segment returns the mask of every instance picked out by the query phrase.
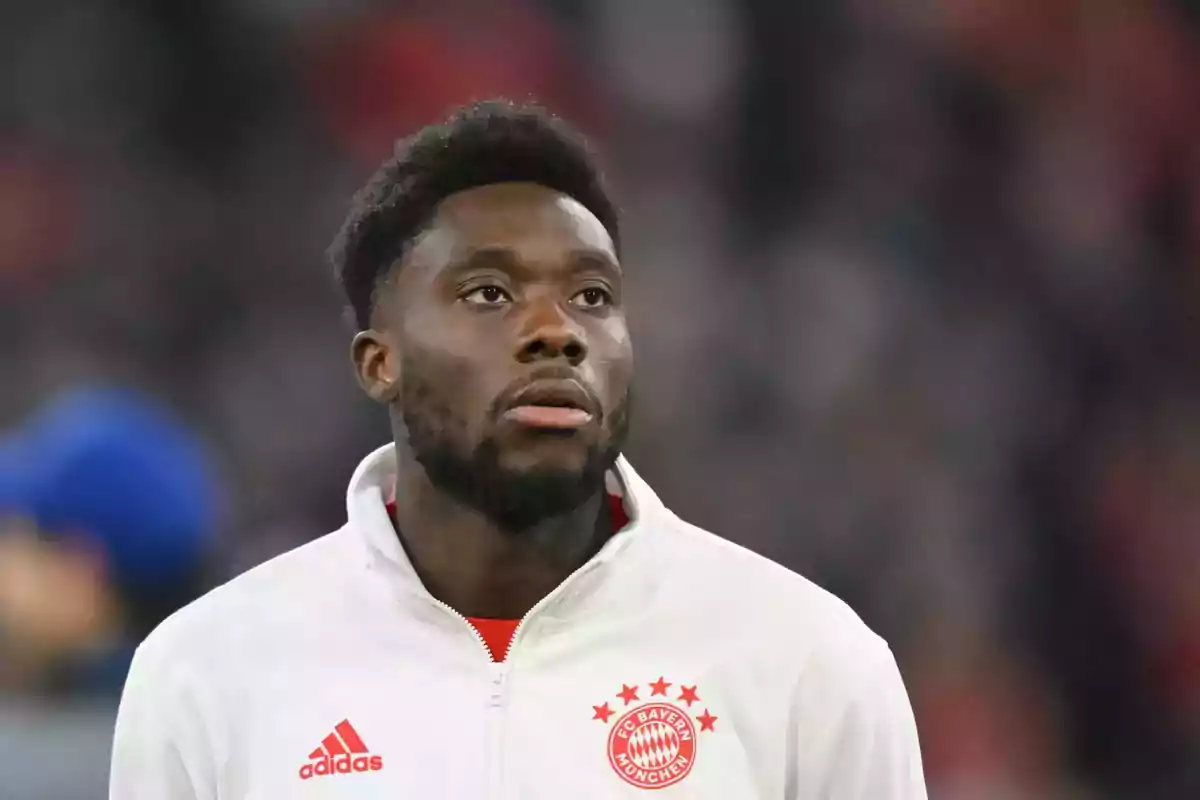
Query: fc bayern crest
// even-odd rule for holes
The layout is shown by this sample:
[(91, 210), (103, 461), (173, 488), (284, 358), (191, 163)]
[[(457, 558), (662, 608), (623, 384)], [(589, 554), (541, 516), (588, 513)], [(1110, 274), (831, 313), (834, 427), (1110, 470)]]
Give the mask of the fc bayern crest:
[(611, 717), (616, 717), (608, 736), (607, 749), (609, 762), (618, 775), (631, 785), (645, 789), (660, 789), (681, 782), (691, 771), (697, 755), (697, 732), (715, 731), (716, 719), (706, 708), (692, 720), (692, 706), (702, 701), (697, 687), (684, 685), (676, 692), (667, 692), (674, 685), (660, 677), (657, 681), (646, 684), (648, 695), (644, 703), (639, 695), (639, 685), (625, 685), (615, 696), (624, 703), (628, 710), (614, 711), (608, 702), (593, 707), (593, 719), (608, 724)]

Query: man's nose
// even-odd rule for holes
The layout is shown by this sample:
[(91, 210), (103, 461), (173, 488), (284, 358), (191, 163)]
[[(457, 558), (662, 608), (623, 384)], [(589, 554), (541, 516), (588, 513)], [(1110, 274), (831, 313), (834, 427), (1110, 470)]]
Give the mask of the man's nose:
[(531, 363), (536, 361), (562, 359), (577, 367), (588, 354), (582, 329), (558, 303), (549, 298), (543, 298), (531, 304), (528, 314), (521, 327), (516, 357), (522, 363)]

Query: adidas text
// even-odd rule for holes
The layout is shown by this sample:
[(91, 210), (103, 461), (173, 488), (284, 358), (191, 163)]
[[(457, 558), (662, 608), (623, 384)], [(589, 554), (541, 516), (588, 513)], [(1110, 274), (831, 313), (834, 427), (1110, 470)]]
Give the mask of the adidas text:
[(356, 756), (345, 755), (332, 758), (326, 757), (314, 763), (305, 764), (300, 768), (299, 775), (302, 780), (307, 780), (314, 777), (327, 775), (357, 773), (377, 771), (383, 769), (383, 761), (382, 756)]

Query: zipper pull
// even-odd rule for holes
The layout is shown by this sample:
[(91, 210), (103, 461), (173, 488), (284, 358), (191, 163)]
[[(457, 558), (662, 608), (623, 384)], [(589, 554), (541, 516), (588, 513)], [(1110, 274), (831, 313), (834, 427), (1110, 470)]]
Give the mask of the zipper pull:
[(493, 674), (490, 686), (489, 706), (493, 708), (498, 708), (503, 704), (504, 686), (507, 669), (507, 664), (500, 663), (494, 665)]

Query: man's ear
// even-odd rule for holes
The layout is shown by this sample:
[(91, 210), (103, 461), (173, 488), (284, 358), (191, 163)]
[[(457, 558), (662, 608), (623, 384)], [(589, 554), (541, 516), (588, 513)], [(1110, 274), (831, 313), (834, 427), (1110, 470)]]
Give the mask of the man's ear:
[(359, 384), (367, 395), (376, 402), (386, 404), (394, 400), (399, 393), (400, 359), (396, 347), (383, 332), (371, 329), (357, 333), (352, 341), (351, 354)]

